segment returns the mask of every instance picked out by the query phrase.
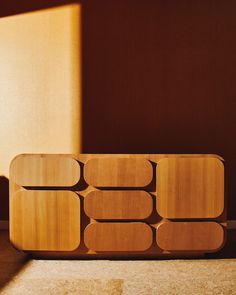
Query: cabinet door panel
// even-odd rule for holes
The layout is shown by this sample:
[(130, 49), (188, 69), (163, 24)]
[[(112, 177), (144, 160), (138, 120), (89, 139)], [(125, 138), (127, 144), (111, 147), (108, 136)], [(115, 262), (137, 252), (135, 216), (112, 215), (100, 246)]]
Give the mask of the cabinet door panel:
[(176, 218), (216, 218), (221, 215), (224, 209), (224, 164), (217, 158), (205, 158), (171, 158), (159, 160), (157, 167), (157, 211), (162, 217), (171, 219)]
[(222, 245), (224, 241), (224, 232), (222, 227), (220, 224), (213, 222), (165, 222), (157, 227), (156, 238), (157, 243), (160, 248), (167, 251), (215, 251), (219, 249)]
[(143, 219), (149, 217), (152, 211), (153, 207), (152, 197), (147, 192), (143, 191), (112, 191), (93, 191), (88, 194), (85, 198), (84, 203), (84, 209), (86, 214), (90, 217), (96, 219)]
[(131, 222), (129, 223), (95, 223), (91, 224), (85, 229), (84, 236), (86, 246), (90, 249), (96, 251), (144, 251), (148, 249), (152, 244), (153, 236), (151, 228), (147, 224), (139, 222)]
[(68, 155), (62, 155), (38, 154), (32, 155), (28, 154), (18, 156), (12, 161), (11, 166), (11, 176), (14, 182), (19, 185), (23, 186), (34, 187), (52, 186), (63, 187), (69, 187), (73, 186), (79, 182), (80, 178), (80, 165), (72, 156)]
[(89, 184), (96, 187), (144, 187), (148, 185), (152, 180), (153, 176), (153, 171), (151, 163), (147, 159), (133, 158), (95, 158), (90, 160), (85, 164), (84, 173), (85, 181)]
[(80, 243), (80, 199), (76, 193), (69, 191), (56, 191), (22, 190), (14, 194), (10, 199), (11, 204), (10, 223), (10, 238), (12, 243), (19, 249), (27, 250), (70, 251), (76, 249)]

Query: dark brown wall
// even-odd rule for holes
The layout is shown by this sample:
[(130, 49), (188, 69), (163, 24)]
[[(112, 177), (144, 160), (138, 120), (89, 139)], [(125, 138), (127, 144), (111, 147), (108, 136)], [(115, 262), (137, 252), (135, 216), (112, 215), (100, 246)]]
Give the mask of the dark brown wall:
[[(235, 179), (236, 153), (235, 127), (236, 89), (236, 1), (232, 0), (89, 0), (83, 0), (83, 130), (83, 152), (92, 153), (217, 153), (225, 157), (227, 176), (229, 202), (228, 219), (236, 219), (236, 183)], [(43, 8), (74, 1), (56, 0), (21, 0), (7, 0), (0, 3), (0, 16), (9, 15)]]
[(236, 159), (235, 120), (236, 98), (236, 1), (208, 0), (144, 0), (86, 0), (83, 4), (83, 152), (92, 153), (216, 153), (222, 155), (226, 162), (229, 202), (229, 219), (236, 219), (236, 188), (235, 175)]

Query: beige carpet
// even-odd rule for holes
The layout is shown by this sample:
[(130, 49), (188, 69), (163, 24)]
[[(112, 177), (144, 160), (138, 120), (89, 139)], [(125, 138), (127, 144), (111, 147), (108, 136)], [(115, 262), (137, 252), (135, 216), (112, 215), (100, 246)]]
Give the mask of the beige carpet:
[(236, 294), (236, 259), (182, 260), (142, 261), (115, 261), (101, 260), (79, 261), (73, 260), (69, 261), (65, 260), (30, 260), (24, 255), (17, 252), (7, 243), (3, 244), (0, 238), (0, 286), (1, 284), (0, 294), (9, 295), (21, 294), (26, 295), (30, 294), (35, 295), (53, 294), (58, 295), (67, 294), (96, 295), (141, 294), (147, 295), (151, 294), (170, 295), (174, 294), (189, 295), (193, 294), (200, 295), (217, 295)]
[(87, 294), (91, 295), (110, 294), (114, 295), (123, 294), (162, 294), (180, 294), (187, 295), (194, 294), (205, 295), (236, 294), (236, 260), (212, 260), (182, 261), (178, 260), (174, 261), (73, 261), (36, 261), (34, 260), (27, 263), (23, 269), (3, 288), (0, 294), (43, 294)]

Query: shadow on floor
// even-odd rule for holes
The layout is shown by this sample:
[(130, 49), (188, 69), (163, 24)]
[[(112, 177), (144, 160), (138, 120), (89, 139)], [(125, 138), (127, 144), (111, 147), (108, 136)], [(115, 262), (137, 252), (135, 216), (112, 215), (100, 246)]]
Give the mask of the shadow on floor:
[(29, 261), (29, 256), (24, 253), (18, 251), (11, 246), (9, 239), (9, 235), (8, 231), (0, 231), (0, 289), (2, 289), (6, 284), (10, 282), (13, 277), (24, 268)]

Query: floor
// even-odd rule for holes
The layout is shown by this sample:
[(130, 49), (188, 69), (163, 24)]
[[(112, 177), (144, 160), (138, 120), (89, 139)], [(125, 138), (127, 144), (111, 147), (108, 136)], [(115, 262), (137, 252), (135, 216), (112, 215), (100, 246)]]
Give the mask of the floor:
[(24, 254), (17, 251), (9, 244), (7, 230), (0, 232), (0, 294), (9, 295), (22, 294), (26, 295), (31, 294), (35, 295), (48, 294), (62, 295), (67, 294), (92, 295), (108, 295), (132, 294), (137, 295), (142, 294), (146, 295), (173, 294), (189, 295), (194, 294), (203, 295), (217, 295), (236, 294), (236, 231), (230, 231), (228, 235), (228, 241), (225, 247), (219, 254), (208, 257), (210, 259), (186, 260), (160, 260), (138, 261), (80, 260), (32, 260)]

